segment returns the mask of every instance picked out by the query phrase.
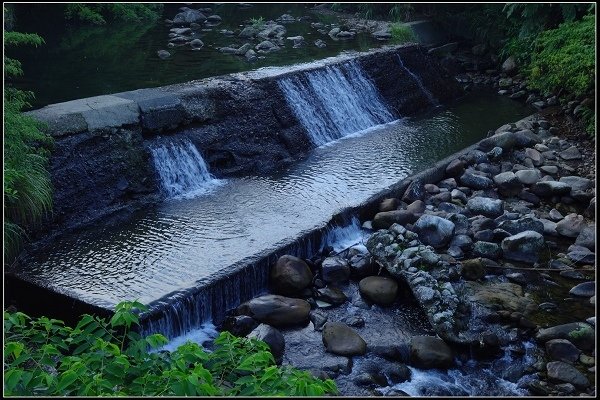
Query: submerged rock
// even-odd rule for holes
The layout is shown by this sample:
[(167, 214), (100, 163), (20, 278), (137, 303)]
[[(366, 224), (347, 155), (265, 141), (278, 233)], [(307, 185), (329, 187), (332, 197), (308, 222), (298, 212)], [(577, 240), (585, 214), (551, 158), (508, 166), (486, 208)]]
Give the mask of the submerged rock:
[(427, 369), (437, 368), (442, 369), (450, 368), (453, 364), (453, 354), (451, 349), (443, 340), (430, 336), (416, 336), (411, 338), (410, 349), (410, 363), (418, 368)]
[(341, 257), (335, 256), (333, 257), (329, 257), (323, 260), (321, 268), (322, 268), (322, 277), (325, 282), (334, 284), (339, 283), (343, 283), (348, 281), (350, 276), (350, 268), (347, 261)]

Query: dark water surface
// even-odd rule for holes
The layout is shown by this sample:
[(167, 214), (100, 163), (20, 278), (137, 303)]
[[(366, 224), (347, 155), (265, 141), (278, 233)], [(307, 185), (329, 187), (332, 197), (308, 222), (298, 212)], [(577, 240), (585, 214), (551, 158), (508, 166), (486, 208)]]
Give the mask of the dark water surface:
[(97, 226), (82, 232), (65, 236), (26, 260), (19, 274), (33, 281), (99, 306), (110, 308), (121, 301), (135, 299), (148, 303), (179, 289), (194, 286), (200, 281), (262, 251), (290, 243), (302, 233), (325, 225), (333, 215), (347, 207), (356, 206), (383, 189), (432, 163), (481, 139), (488, 130), (528, 115), (531, 111), (518, 102), (489, 93), (473, 93), (445, 109), (439, 109), (426, 115), (385, 124), (316, 149), (306, 159), (272, 175), (230, 179), (198, 198), (166, 201), (154, 209), (144, 211), (128, 222), (116, 228)]

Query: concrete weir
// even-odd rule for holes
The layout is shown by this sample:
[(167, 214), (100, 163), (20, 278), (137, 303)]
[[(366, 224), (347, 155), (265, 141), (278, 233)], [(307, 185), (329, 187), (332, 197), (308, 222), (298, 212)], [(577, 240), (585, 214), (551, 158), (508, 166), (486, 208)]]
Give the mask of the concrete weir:
[(218, 178), (243, 174), (260, 174), (275, 170), (305, 155), (313, 146), (306, 131), (288, 105), (277, 83), (280, 79), (353, 61), (357, 62), (371, 80), (396, 117), (407, 116), (431, 106), (428, 100), (398, 61), (400, 56), (406, 67), (417, 73), (436, 98), (442, 102), (456, 96), (458, 92), (454, 79), (441, 76), (439, 64), (418, 45), (403, 45), (362, 52), (347, 53), (334, 57), (309, 63), (283, 67), (272, 67), (167, 86), (99, 96), (50, 105), (28, 113), (46, 124), (48, 132), (54, 137), (55, 143), (50, 162), (50, 170), (54, 192), (52, 217), (38, 231), (37, 239), (54, 235), (61, 232), (129, 211), (160, 201), (159, 185), (150, 157), (149, 145), (158, 140), (189, 139), (202, 153), (212, 173)]

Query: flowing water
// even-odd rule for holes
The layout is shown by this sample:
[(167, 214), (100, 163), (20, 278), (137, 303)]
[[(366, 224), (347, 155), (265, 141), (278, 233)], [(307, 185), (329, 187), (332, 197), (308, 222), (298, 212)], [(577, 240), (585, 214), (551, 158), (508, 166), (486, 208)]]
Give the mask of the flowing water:
[(418, 85), (421, 90), (426, 96), (431, 104), (435, 106), (439, 105), (438, 101), (433, 95), (425, 86), (421, 78), (405, 66), (399, 54), (397, 57), (399, 64), (413, 79)]

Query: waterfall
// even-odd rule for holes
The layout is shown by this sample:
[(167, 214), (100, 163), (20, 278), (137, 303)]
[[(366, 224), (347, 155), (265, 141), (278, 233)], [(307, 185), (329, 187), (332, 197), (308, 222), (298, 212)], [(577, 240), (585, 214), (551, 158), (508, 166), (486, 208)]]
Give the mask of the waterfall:
[(400, 66), (410, 75), (420, 88), (422, 92), (427, 98), (430, 104), (436, 106), (440, 104), (435, 98), (431, 92), (426, 88), (421, 79), (421, 78), (408, 69), (404, 64), (399, 54), (397, 56)]
[(353, 133), (361, 131), (374, 126), (393, 121), (395, 118), (386, 105), (373, 84), (356, 61), (352, 61), (341, 65), (327, 66), (326, 68), (312, 71), (279, 80), (278, 85), (282, 91), (290, 108), (307, 131), (312, 141), (317, 147)]
[(220, 182), (211, 175), (205, 162), (198, 150), (189, 140), (186, 139), (178, 143), (173, 143), (164, 144), (151, 148), (151, 152), (153, 157), (155, 168), (160, 178), (161, 186), (166, 195), (170, 198), (195, 195), (205, 192), (216, 184)]

